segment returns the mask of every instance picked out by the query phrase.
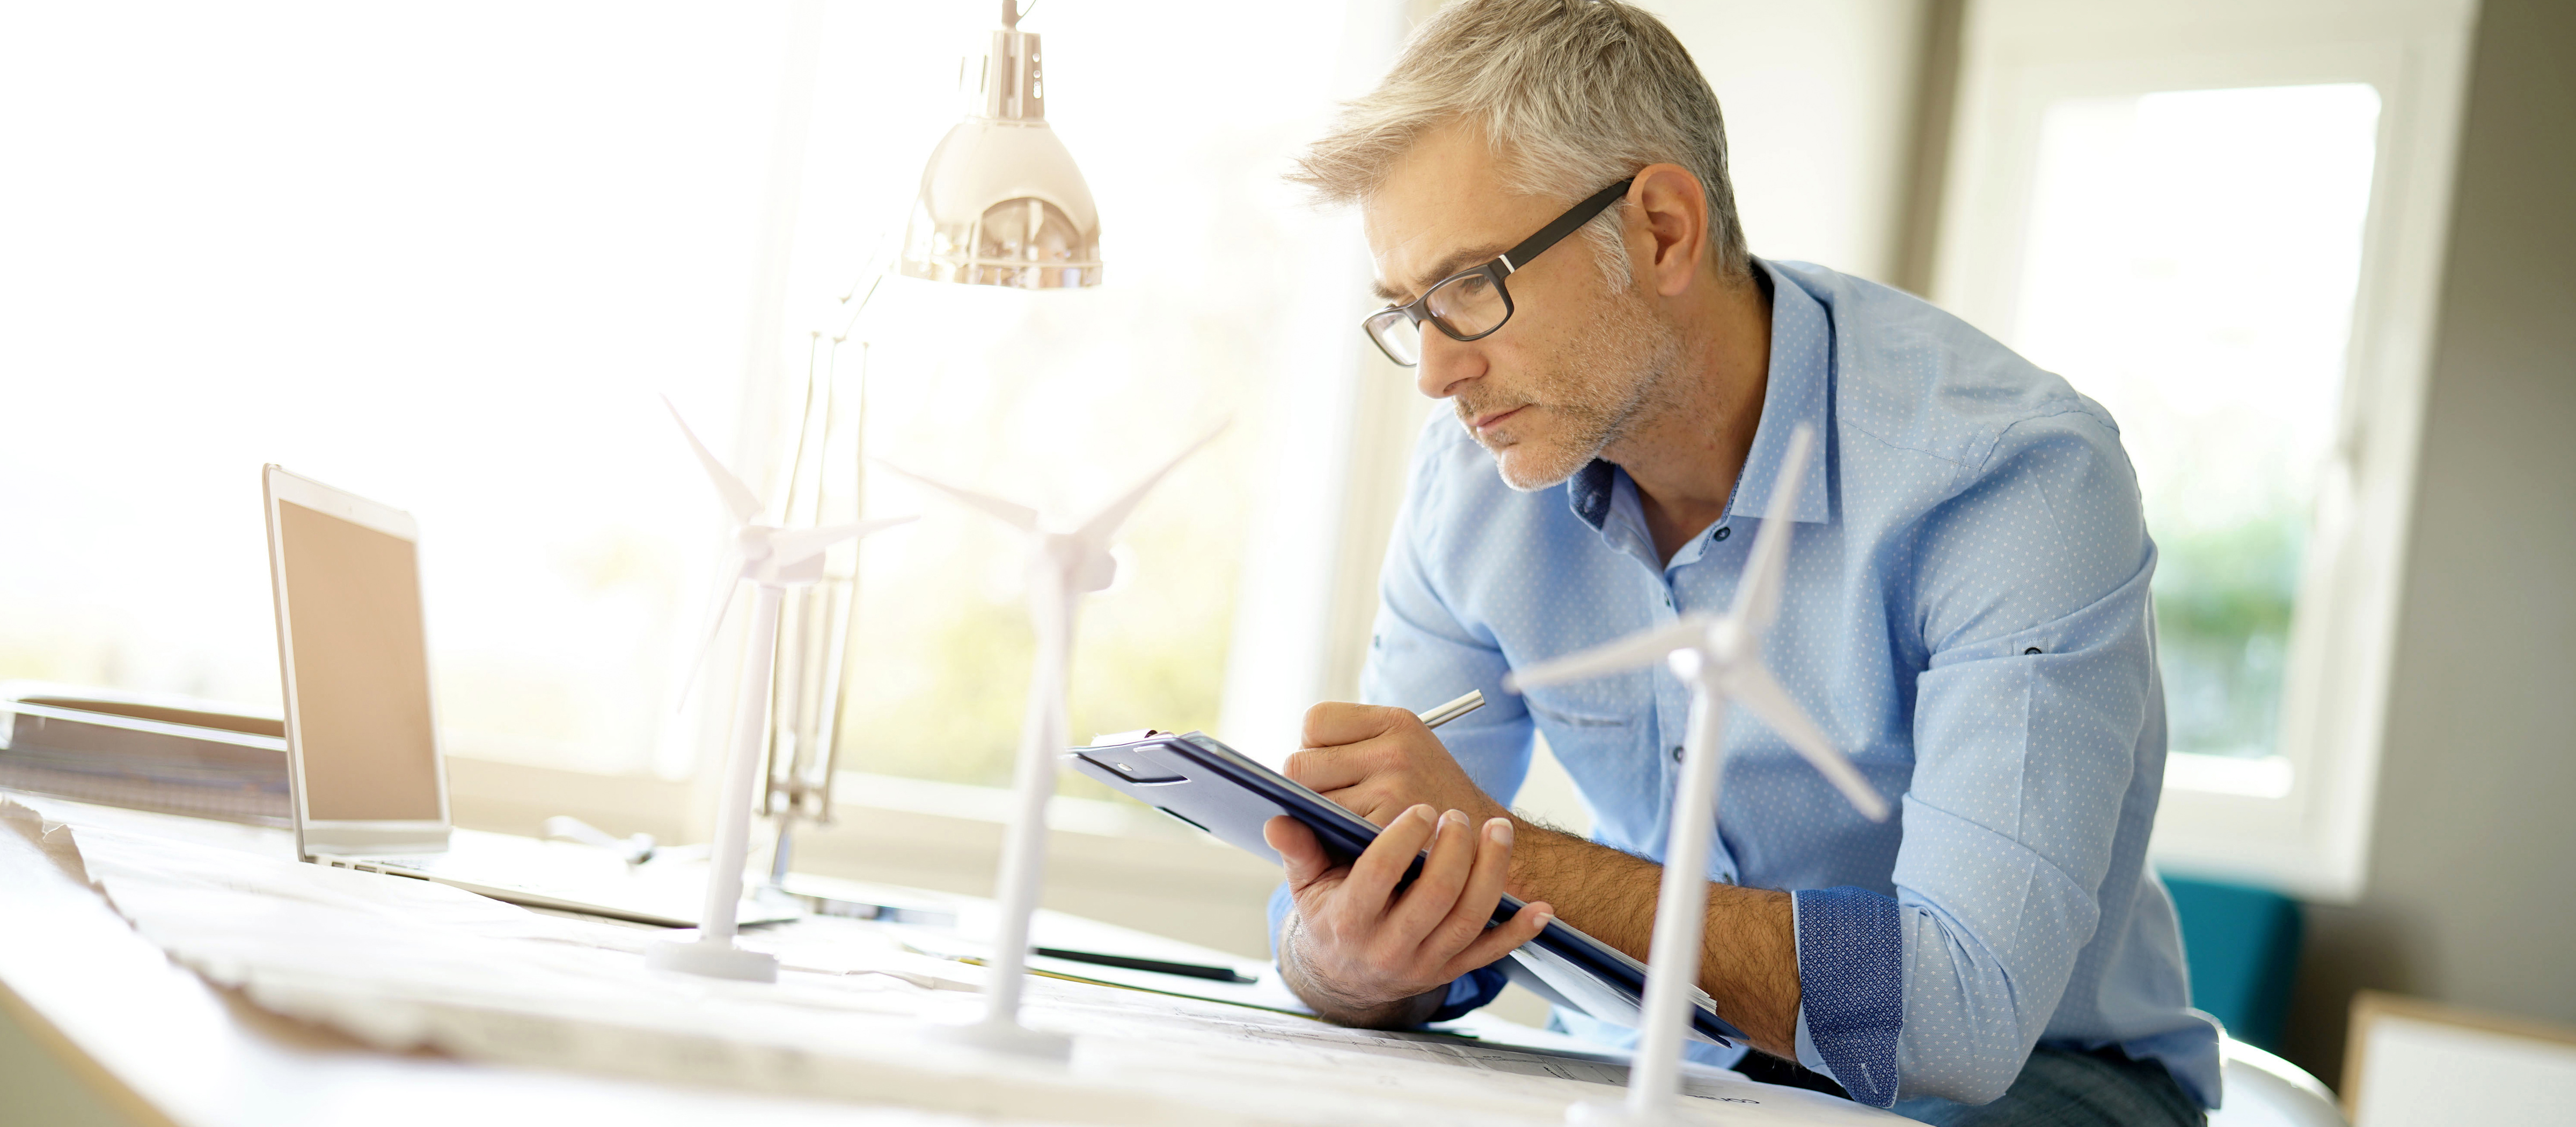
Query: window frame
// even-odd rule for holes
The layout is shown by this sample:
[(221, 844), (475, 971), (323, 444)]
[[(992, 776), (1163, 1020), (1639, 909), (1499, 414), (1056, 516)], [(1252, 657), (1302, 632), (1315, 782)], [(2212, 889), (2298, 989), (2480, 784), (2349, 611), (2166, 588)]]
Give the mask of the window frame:
[(2320, 482), (2291, 630), (2277, 757), (2261, 761), (2182, 753), (2170, 756), (2151, 855), (2161, 867), (2262, 883), (2314, 901), (2353, 902), (2363, 893), (2384, 731), (2454, 169), (2475, 0), (2397, 0), (2360, 6), (2309, 0), (2194, 0), (2152, 7), (2066, 6), (2039, 0), (1994, 0), (1972, 6), (1962, 40), (1961, 81), (1932, 291), (1939, 302), (2009, 344), (2042, 114), (2055, 99), (2179, 90), (2367, 81), (2382, 97), (2372, 187), (2334, 450)]

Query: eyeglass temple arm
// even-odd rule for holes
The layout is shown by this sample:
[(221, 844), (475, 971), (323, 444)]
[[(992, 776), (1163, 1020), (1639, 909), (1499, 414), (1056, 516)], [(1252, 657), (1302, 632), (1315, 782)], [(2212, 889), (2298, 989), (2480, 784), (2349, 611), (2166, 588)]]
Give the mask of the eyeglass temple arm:
[(1607, 186), (1571, 209), (1526, 240), (1504, 253), (1501, 260), (1508, 273), (1514, 272), (1594, 217), (1611, 204), (1626, 194), (1633, 182), (1632, 177)]

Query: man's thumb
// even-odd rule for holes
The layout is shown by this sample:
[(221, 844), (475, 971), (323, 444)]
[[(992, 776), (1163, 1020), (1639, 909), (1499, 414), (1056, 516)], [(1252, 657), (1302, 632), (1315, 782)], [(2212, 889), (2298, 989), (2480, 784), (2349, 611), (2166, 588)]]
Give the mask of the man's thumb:
[(1330, 867), (1329, 860), (1311, 829), (1293, 818), (1283, 815), (1273, 817), (1264, 824), (1263, 833), (1265, 841), (1280, 854), (1284, 873), (1292, 891), (1301, 889), (1322, 876)]

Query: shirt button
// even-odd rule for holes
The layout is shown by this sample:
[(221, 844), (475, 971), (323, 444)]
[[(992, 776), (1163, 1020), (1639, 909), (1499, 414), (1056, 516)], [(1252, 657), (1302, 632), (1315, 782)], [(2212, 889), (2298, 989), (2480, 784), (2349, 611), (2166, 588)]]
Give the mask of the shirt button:
[(1722, 526), (1714, 532), (1712, 537), (1713, 541), (1725, 541), (1731, 534), (1731, 528)]
[(1673, 761), (1678, 763), (1683, 760), (1685, 752), (1685, 746), (1677, 745), (1670, 749), (1670, 755)]

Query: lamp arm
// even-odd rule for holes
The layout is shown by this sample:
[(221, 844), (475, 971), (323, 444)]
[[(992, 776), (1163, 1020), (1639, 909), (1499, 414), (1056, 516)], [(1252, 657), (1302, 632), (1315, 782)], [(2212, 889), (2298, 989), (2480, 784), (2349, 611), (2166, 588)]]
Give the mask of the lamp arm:
[[(831, 680), (828, 711), (819, 728), (821, 764), (814, 784), (819, 791), (817, 822), (831, 821), (839, 746), (836, 727), (848, 704), (846, 661), (857, 641), (859, 619), (860, 571), (854, 566), (844, 595), (848, 607), (836, 649), (829, 664)], [(870, 376), (869, 345), (862, 341), (854, 398), (856, 402), (852, 431), (863, 447), (867, 422), (867, 395)], [(855, 456), (852, 487), (857, 501), (853, 513), (863, 520), (867, 459)]]
[[(817, 691), (814, 741), (798, 740), (790, 761), (773, 765), (761, 794), (761, 813), (779, 818), (779, 843), (773, 858), (774, 877), (784, 877), (792, 826), (807, 794), (813, 793), (820, 804), (816, 822), (829, 823), (833, 776), (837, 766), (837, 723), (848, 701), (841, 670), (856, 629), (857, 577), (854, 568), (845, 594), (848, 617), (837, 638), (825, 643), (821, 655), (806, 649), (785, 672)], [(890, 231), (882, 229), (859, 274), (835, 302), (849, 307), (836, 332), (820, 326), (809, 330), (805, 402), (800, 414), (785, 519), (795, 520), (798, 499), (808, 495), (799, 480), (808, 466), (804, 444), (820, 426), (827, 451), (813, 461), (817, 477), (811, 495), (818, 524), (823, 518), (823, 480), (828, 468), (834, 406), (830, 387), (837, 371), (838, 354), (882, 284), (889, 262), (884, 251)], [(863, 340), (852, 430), (854, 464), (852, 521), (864, 518), (867, 345)], [(827, 683), (815, 684), (804, 671), (803, 655), (819, 656)], [(817, 356), (821, 358), (823, 393), (817, 395)], [(811, 622), (814, 616), (799, 602), (799, 619)], [(825, 623), (831, 618), (827, 605), (822, 616)], [(819, 757), (812, 744), (823, 744)]]
[[(861, 271), (836, 299), (835, 304), (850, 306), (847, 314), (841, 317), (839, 329), (828, 336), (836, 344), (846, 341), (893, 265), (886, 248), (893, 231), (890, 227), (881, 229), (867, 256), (863, 259)], [(815, 336), (825, 335), (824, 329), (811, 330)]]

